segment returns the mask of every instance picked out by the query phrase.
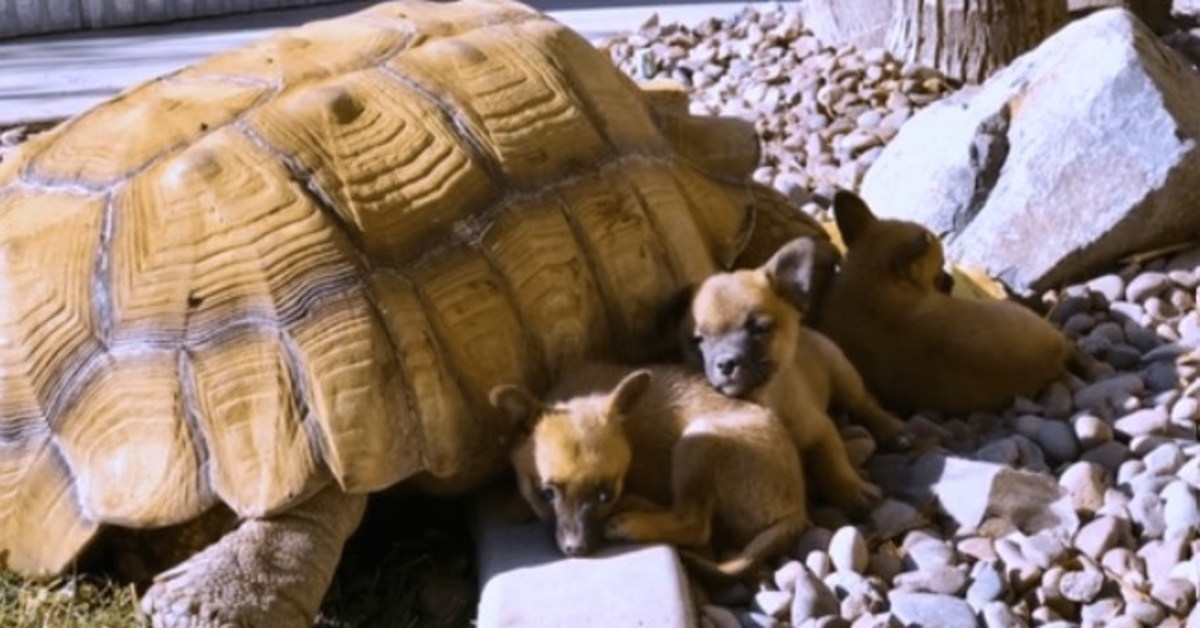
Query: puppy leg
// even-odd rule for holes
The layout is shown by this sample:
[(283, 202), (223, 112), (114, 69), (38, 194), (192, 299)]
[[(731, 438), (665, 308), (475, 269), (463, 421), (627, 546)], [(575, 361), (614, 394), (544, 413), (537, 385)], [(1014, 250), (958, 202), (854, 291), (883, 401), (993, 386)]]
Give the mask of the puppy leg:
[[(811, 473), (807, 476), (817, 481), (817, 491), (834, 505), (860, 515), (881, 501), (882, 494), (878, 487), (864, 479), (850, 462), (845, 446), (832, 420), (823, 416), (821, 421), (807, 422), (818, 432), (811, 435), (812, 446), (800, 452)], [(806, 412), (817, 412), (812, 407)]]
[(671, 456), (673, 504), (671, 510), (649, 511), (624, 511), (609, 517), (605, 526), (606, 537), (610, 539), (646, 543), (665, 543), (680, 547), (703, 547), (709, 545), (715, 500), (712, 456), (704, 453), (713, 449), (707, 439), (686, 437), (675, 445)]
[(661, 512), (667, 510), (666, 507), (648, 498), (638, 495), (634, 495), (625, 493), (614, 506), (610, 516), (626, 512)]
[(830, 367), (833, 401), (866, 428), (884, 450), (897, 451), (909, 449), (913, 444), (913, 438), (904, 422), (892, 413), (882, 408), (874, 397), (867, 389), (859, 373), (840, 350), (826, 351)]

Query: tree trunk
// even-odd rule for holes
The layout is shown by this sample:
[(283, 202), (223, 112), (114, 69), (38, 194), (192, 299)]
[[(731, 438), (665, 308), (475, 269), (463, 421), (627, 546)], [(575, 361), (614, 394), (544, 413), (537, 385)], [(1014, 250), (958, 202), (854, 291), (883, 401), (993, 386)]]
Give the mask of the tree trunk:
[(879, 5), (890, 5), (892, 20), (885, 45), (899, 58), (936, 68), (951, 78), (966, 82), (982, 82), (995, 71), (1035, 46), (1065, 23), (1067, 18), (1067, 0), (878, 0)]
[(800, 14), (803, 25), (825, 44), (836, 45), (852, 44), (861, 50), (883, 46), (887, 35), (891, 12), (891, 0), (803, 0), (800, 4)]
[[(885, 45), (898, 58), (930, 66), (961, 82), (981, 82), (993, 72), (1036, 45), (1066, 22), (1068, 0), (802, 0), (800, 4), (801, 17), (806, 27), (825, 43), (832, 45), (854, 44), (860, 49)], [(1126, 0), (1135, 4), (1170, 0)], [(1121, 0), (1070, 0), (1074, 2)]]

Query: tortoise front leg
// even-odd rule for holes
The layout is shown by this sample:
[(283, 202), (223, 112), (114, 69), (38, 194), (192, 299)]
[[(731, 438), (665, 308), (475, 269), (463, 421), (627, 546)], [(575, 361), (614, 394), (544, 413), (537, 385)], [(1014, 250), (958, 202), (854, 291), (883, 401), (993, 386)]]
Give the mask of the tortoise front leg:
[(157, 576), (141, 602), (142, 611), (149, 616), (153, 626), (171, 627), (216, 626), (311, 626), (335, 571), (345, 541), (361, 522), (367, 499), (365, 495), (351, 495), (332, 484), (310, 499), (285, 512), (269, 518), (247, 520), (200, 553), (177, 566)]

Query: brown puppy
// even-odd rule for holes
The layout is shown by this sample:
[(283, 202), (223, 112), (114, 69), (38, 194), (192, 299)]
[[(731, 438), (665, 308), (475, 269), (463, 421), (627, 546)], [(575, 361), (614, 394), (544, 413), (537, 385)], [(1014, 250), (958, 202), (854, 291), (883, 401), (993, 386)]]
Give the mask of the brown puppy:
[[(805, 485), (799, 457), (776, 418), (766, 408), (722, 396), (711, 389), (701, 377), (685, 369), (665, 366), (636, 370), (609, 364), (589, 363), (566, 372), (543, 403), (516, 386), (499, 386), (490, 393), (493, 404), (532, 429), (530, 435), (515, 447), (512, 457), (521, 493), (530, 508), (544, 520), (555, 519), (558, 546), (567, 556), (587, 555), (602, 535), (609, 539), (651, 543), (659, 542), (696, 550), (733, 548), (739, 554), (720, 564), (709, 564), (707, 572), (741, 576), (794, 544), (807, 523)], [(693, 567), (704, 561), (695, 554), (684, 553)]]
[(843, 349), (871, 389), (886, 406), (903, 411), (933, 410), (955, 415), (998, 409), (1018, 395), (1032, 395), (1065, 373), (1068, 362), (1077, 357), (1070, 342), (1053, 326), (1028, 309), (1011, 302), (955, 298), (942, 292), (944, 254), (940, 241), (928, 230), (913, 222), (878, 219), (858, 196), (845, 191), (836, 193), (833, 204), (836, 221), (848, 249), (839, 273), (835, 276), (824, 299), (819, 327)]
[(879, 489), (863, 479), (849, 461), (842, 439), (828, 412), (831, 400), (860, 420), (879, 441), (894, 447), (907, 442), (904, 422), (881, 408), (867, 391), (860, 376), (839, 348), (825, 336), (802, 325), (800, 306), (807, 300), (806, 281), (817, 242), (803, 237), (787, 244), (760, 268), (716, 274), (703, 281), (692, 298), (690, 313), (692, 338), (707, 379), (715, 389), (728, 396), (747, 399), (771, 408), (782, 420), (813, 477), (821, 477), (820, 491), (827, 500), (843, 508), (862, 510), (880, 499)]

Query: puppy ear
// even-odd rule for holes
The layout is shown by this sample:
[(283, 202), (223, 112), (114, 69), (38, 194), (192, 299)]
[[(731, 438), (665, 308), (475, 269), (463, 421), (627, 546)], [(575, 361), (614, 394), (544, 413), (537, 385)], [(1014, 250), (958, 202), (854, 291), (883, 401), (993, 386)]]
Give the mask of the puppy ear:
[(952, 275), (944, 270), (941, 270), (935, 279), (934, 286), (937, 291), (947, 295), (952, 294), (955, 285), (955, 281)]
[(790, 241), (780, 248), (761, 268), (767, 275), (775, 291), (803, 313), (808, 311), (822, 292), (825, 284), (835, 271), (840, 255), (836, 248), (831, 242), (808, 237), (800, 237)]
[(519, 386), (511, 384), (497, 386), (490, 391), (489, 398), (491, 405), (499, 410), (511, 422), (511, 426), (527, 430), (532, 427), (535, 420), (542, 414), (543, 406), (540, 401), (527, 390)]
[(860, 197), (850, 191), (838, 190), (835, 194), (832, 201), (832, 207), (838, 229), (847, 248), (852, 247), (864, 231), (872, 224), (878, 220), (869, 207)]
[(907, 276), (910, 272), (912, 265), (928, 252), (935, 239), (933, 234), (922, 229), (917, 235), (899, 246), (894, 252), (890, 261), (892, 272), (898, 276)]
[(615, 414), (624, 418), (644, 393), (648, 390), (652, 377), (651, 371), (644, 369), (639, 369), (625, 376), (617, 385), (611, 393), (609, 406), (610, 416)]

